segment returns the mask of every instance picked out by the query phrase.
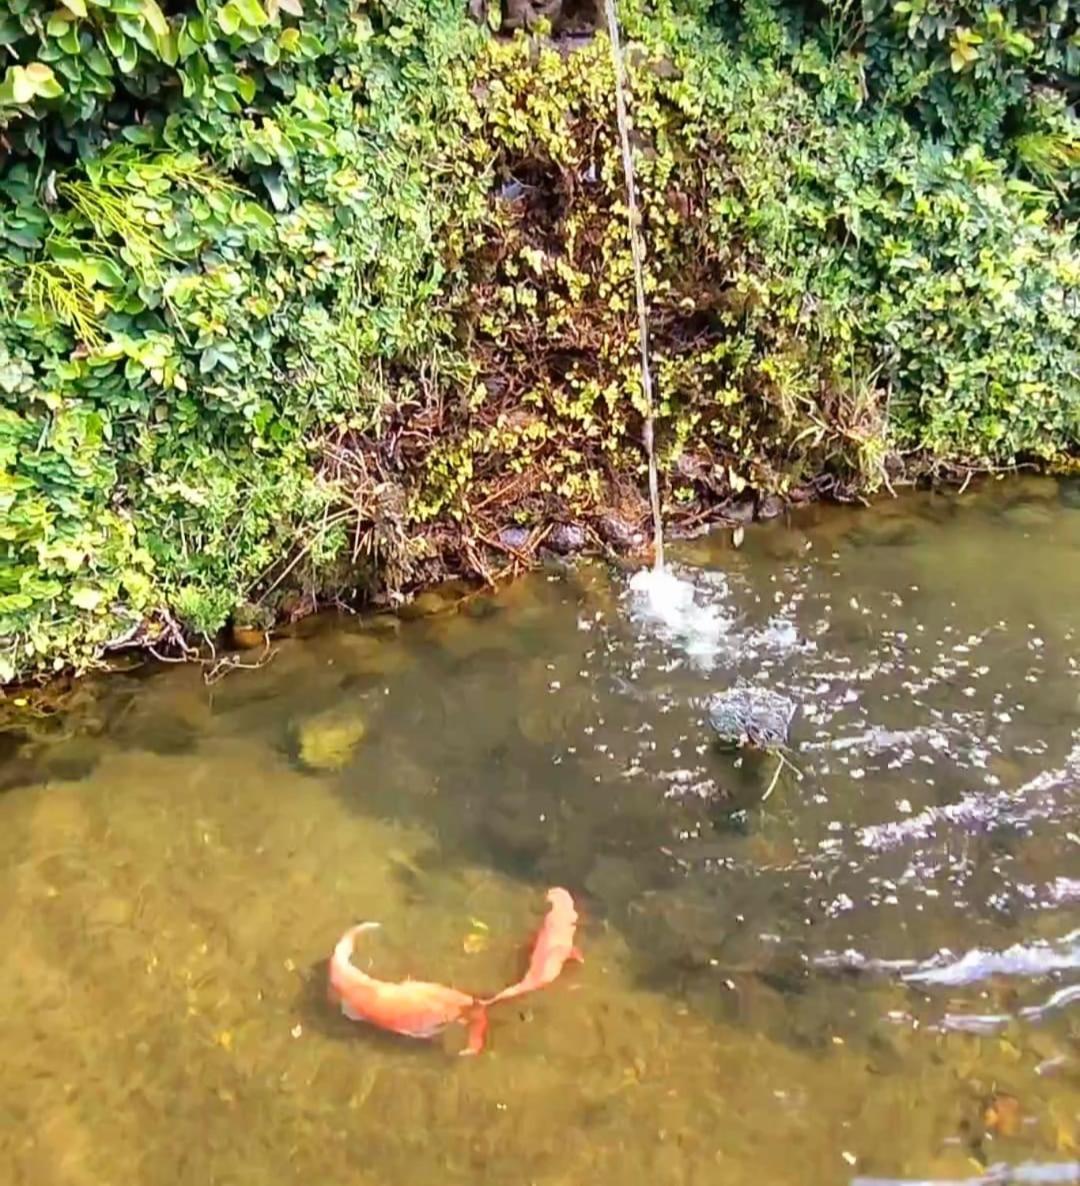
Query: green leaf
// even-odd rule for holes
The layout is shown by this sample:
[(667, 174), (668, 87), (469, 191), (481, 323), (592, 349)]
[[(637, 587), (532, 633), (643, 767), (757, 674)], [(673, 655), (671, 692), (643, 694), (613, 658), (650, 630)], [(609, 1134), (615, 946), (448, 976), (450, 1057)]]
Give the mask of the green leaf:
[(142, 0), (142, 15), (148, 26), (159, 39), (165, 37), (169, 34), (169, 27), (168, 22), (156, 0)]
[(220, 29), (228, 36), (232, 36), (237, 32), (242, 22), (242, 17), (234, 2), (230, 2), (218, 11), (217, 18)]
[(272, 232), (276, 227), (276, 221), (270, 213), (253, 201), (236, 202), (233, 212), (233, 218), (239, 222), (245, 222), (253, 224), (263, 231)]
[(265, 170), (260, 173), (260, 177), (266, 189), (274, 207), (278, 212), (282, 212), (289, 207), (289, 195), (288, 190), (280, 174), (270, 170)]
[(69, 13), (58, 10), (50, 16), (46, 26), (47, 37), (58, 39), (64, 37), (70, 30), (74, 22)]
[(30, 80), (37, 96), (47, 99), (56, 98), (63, 94), (63, 89), (49, 66), (40, 62), (32, 62), (26, 68), (26, 75)]
[(267, 14), (259, 0), (230, 0), (231, 5), (236, 8), (245, 24), (253, 28), (260, 28), (266, 24), (268, 20)]
[(97, 609), (104, 598), (104, 594), (101, 590), (88, 586), (82, 586), (72, 591), (70, 598), (72, 604), (78, 608), (88, 611), (93, 611)]
[(133, 40), (128, 40), (126, 44), (124, 52), (118, 59), (117, 65), (121, 72), (126, 75), (134, 72), (138, 63), (138, 47)]
[(81, 18), (87, 17), (88, 13), (85, 0), (61, 0), (62, 4), (75, 16)]
[(10, 614), (29, 609), (34, 605), (34, 599), (27, 594), (19, 592), (0, 596), (0, 614)]
[(17, 104), (24, 104), (30, 102), (36, 93), (34, 84), (28, 76), (25, 68), (20, 66), (11, 66), (8, 71), (5, 81), (10, 80), (10, 84), (13, 101)]
[(116, 25), (106, 25), (104, 31), (104, 39), (110, 51), (118, 62), (124, 55), (127, 45), (127, 39)]
[(100, 286), (108, 288), (121, 288), (125, 282), (125, 274), (115, 262), (103, 256), (86, 258), (85, 267), (89, 278)]

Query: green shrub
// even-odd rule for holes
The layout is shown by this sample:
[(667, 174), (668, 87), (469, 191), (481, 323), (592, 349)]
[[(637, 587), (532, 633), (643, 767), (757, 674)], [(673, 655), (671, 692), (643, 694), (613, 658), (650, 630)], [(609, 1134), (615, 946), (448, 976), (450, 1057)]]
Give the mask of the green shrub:
[[(622, 175), (614, 136), (611, 58), (602, 38), (569, 53), (538, 36), (494, 40), (449, 0), (205, 1), (160, 9), (150, 0), (18, 2), (0, 20), (11, 65), (0, 93), (5, 158), (0, 201), (0, 680), (93, 660), (109, 644), (173, 626), (212, 635), (235, 610), (301, 587), (314, 594), (422, 579), (441, 558), (471, 568), (502, 517), (540, 526), (554, 516), (596, 513), (641, 478), (640, 399)], [(887, 96), (936, 44), (873, 52), (870, 36), (759, 0), (729, 12), (625, 6), (668, 507), (756, 488), (872, 488), (903, 453), (911, 473), (943, 463), (1007, 464), (1024, 455), (1052, 459), (1077, 447), (1078, 247), (1066, 211), (1072, 117), (1061, 94), (1027, 95), (1005, 156), (996, 124), (978, 144), (934, 137), (912, 112), (923, 90), (894, 103)], [(1068, 68), (1069, 25), (1038, 50), (1040, 69)]]

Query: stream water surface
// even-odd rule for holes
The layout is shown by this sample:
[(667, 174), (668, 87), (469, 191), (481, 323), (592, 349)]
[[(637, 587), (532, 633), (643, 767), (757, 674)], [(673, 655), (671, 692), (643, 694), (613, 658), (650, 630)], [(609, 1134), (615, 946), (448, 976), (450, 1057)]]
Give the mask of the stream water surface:
[[(818, 508), (750, 530), (736, 551), (727, 532), (671, 548), (672, 567), (695, 587), (698, 610), (687, 629), (641, 615), (626, 574), (594, 563), (548, 572), (419, 620), (315, 619), (276, 644), (271, 662), (208, 685), (199, 667), (156, 667), (77, 683), (53, 717), (16, 718), (0, 736), (0, 1178), (11, 1186), (418, 1186), (589, 1186), (1080, 1181), (1080, 489), (1023, 478), (956, 498), (908, 497), (865, 511)], [(547, 990), (493, 1011), (488, 1050), (475, 1060), (454, 1058), (461, 1034), (431, 1044), (383, 1035), (345, 1020), (325, 1001), (326, 956), (351, 922), (383, 923), (356, 960), (379, 975), (438, 979), (481, 994), (515, 979), (550, 884), (566, 885), (580, 901), (584, 957)], [(797, 700), (789, 763), (774, 784), (775, 757), (718, 753), (705, 724), (706, 698), (739, 681), (769, 685)]]

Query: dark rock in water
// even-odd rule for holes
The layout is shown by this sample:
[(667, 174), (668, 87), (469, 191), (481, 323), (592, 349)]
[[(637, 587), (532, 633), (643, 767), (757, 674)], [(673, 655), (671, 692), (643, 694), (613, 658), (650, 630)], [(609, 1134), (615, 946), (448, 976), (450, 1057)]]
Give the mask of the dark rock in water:
[(536, 797), (523, 790), (515, 790), (503, 794), (486, 808), (481, 825), (481, 829), (488, 847), (498, 856), (516, 865), (535, 862), (548, 848), (552, 841), (551, 830), (546, 822), (546, 813)]
[(782, 514), (784, 509), (784, 501), (777, 496), (772, 494), (763, 496), (757, 505), (757, 516), (759, 520), (766, 520), (775, 518)]
[(751, 497), (746, 497), (730, 504), (724, 508), (724, 519), (729, 522), (740, 524), (746, 524), (752, 522), (755, 516), (755, 500)]
[(796, 711), (796, 704), (787, 697), (768, 688), (753, 686), (742, 686), (729, 689), (714, 696), (708, 707), (709, 722), (721, 743), (732, 746), (748, 745), (760, 748), (769, 748), (787, 745), (790, 725)]
[(545, 542), (550, 549), (560, 554), (567, 554), (579, 552), (585, 548), (587, 541), (585, 530), (577, 524), (557, 524), (548, 535)]
[(1058, 498), (1062, 505), (1071, 509), (1080, 510), (1080, 478), (1068, 477), (1059, 480), (1058, 487)]
[(607, 513), (600, 518), (598, 525), (599, 532), (605, 541), (614, 547), (621, 549), (626, 549), (640, 545), (644, 537), (633, 525), (614, 513)]

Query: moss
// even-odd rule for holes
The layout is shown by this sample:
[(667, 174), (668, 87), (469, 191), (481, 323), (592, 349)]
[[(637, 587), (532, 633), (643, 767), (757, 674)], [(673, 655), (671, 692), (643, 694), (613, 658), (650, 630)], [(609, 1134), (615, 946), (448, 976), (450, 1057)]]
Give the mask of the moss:
[(367, 726), (357, 710), (346, 711), (336, 708), (304, 719), (296, 727), (297, 750), (300, 761), (312, 771), (336, 771), (345, 767), (366, 735)]

